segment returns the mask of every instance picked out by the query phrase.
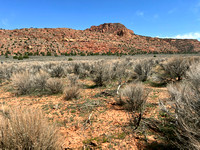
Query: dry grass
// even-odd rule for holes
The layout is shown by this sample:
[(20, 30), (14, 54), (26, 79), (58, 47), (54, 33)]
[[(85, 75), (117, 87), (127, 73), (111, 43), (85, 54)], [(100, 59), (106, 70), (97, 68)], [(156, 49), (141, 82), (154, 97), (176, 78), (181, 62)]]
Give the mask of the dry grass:
[(140, 83), (136, 83), (138, 84), (133, 84), (127, 85), (123, 90), (122, 88), (121, 94), (121, 98), (124, 102), (126, 105), (126, 107), (128, 110), (140, 112), (144, 109), (145, 101), (146, 103), (147, 95), (148, 95), (144, 88), (144, 86)]
[(25, 72), (18, 73), (13, 75), (11, 79), (12, 81), (13, 86), (16, 91), (16, 94), (21, 95), (27, 94), (31, 93), (33, 85), (33, 82), (31, 76), (30, 78), (30, 73), (28, 73), (27, 71)]
[(80, 94), (80, 90), (78, 86), (68, 86), (70, 87), (66, 87), (66, 89), (64, 91), (64, 99), (66, 100), (70, 100), (74, 98), (78, 98), (79, 94)]
[(130, 111), (131, 111), (132, 120), (131, 118), (130, 122), (135, 126), (135, 129), (137, 129), (139, 125), (142, 118), (142, 116), (144, 108), (147, 98), (148, 93), (145, 90), (142, 84), (140, 83), (136, 83), (138, 84), (133, 84), (127, 85), (123, 90), (122, 88), (121, 95), (121, 99), (124, 105), (124, 107)]
[(47, 80), (46, 86), (47, 92), (48, 90), (50, 94), (54, 94), (63, 93), (64, 85), (62, 80), (60, 79), (51, 78)]
[(20, 149), (18, 150), (27, 149), (61, 149), (62, 143), (62, 138), (59, 133), (57, 128), (53, 125), (50, 125), (44, 116), (44, 115), (40, 110), (34, 109), (25, 109), (17, 108), (13, 109), (12, 107), (12, 110), (9, 110), (9, 114), (6, 117), (2, 115), (0, 117), (1, 120), (0, 125), (0, 148), (3, 149)]
[[(89, 147), (96, 149), (112, 149), (112, 147), (118, 149), (136, 149), (135, 143), (141, 144), (143, 149), (147, 143), (155, 142), (168, 144), (170, 140), (165, 133), (170, 133), (168, 127), (175, 130), (177, 126), (170, 122), (167, 115), (160, 111), (158, 104), (160, 99), (167, 103), (168, 93), (166, 87), (152, 87), (149, 80), (153, 73), (156, 77), (161, 71), (164, 72), (160, 64), (168, 63), (172, 59), (155, 58), (131, 59), (124, 59), (122, 56), (120, 59), (103, 61), (98, 60), (76, 61), (75, 57), (72, 62), (66, 61), (29, 62), (13, 63), (3, 66), (3, 70), (0, 74), (9, 81), (1, 85), (0, 90), (0, 104), (5, 103), (11, 106), (15, 105), (40, 107), (46, 112), (49, 119), (55, 121), (61, 128), (62, 133), (69, 136), (65, 141), (65, 148), (82, 149)], [(197, 101), (198, 94), (193, 90), (199, 86), (199, 70), (198, 64), (196, 67), (191, 67), (191, 72), (185, 73), (181, 78), (185, 77), (188, 84), (183, 88), (173, 86), (170, 94), (172, 98), (181, 100), (184, 93), (188, 100), (188, 104), (191, 110), (199, 104), (194, 106), (194, 101), (189, 101), (192, 98)], [(14, 86), (16, 93), (24, 96), (15, 97), (10, 90), (9, 76), (14, 74), (11, 81)], [(199, 113), (193, 110), (194, 114), (187, 111), (186, 116), (183, 112), (183, 117), (178, 117), (184, 120), (184, 117), (194, 118)], [(193, 131), (194, 125), (198, 125), (192, 119), (190, 124), (185, 123), (188, 129)], [(117, 92), (121, 92), (121, 101), (125, 104), (121, 106), (116, 104), (115, 100), (119, 98)], [(185, 57), (189, 66), (198, 61), (198, 59), (192, 59)], [(9, 112), (0, 110), (0, 114), (4, 114), (2, 119), (9, 119)], [(135, 80), (148, 81), (141, 84), (131, 84)], [(52, 95), (50, 94), (62, 93), (62, 86), (66, 87), (62, 95)], [(195, 139), (196, 135), (193, 133), (189, 135), (190, 139)], [(180, 145), (183, 149), (188, 147), (189, 139), (185, 145)], [(116, 139), (116, 131), (120, 133), (120, 139)], [(170, 77), (167, 76), (161, 76), (164, 81)], [(182, 101), (181, 108), (187, 109), (185, 105)], [(147, 89), (151, 89), (151, 93), (147, 96)], [(99, 137), (103, 139), (99, 139), (95, 141), (95, 137)], [(44, 95), (36, 96), (37, 93), (40, 94), (44, 93)], [(170, 81), (177, 82), (177, 78)], [(30, 96), (31, 92), (38, 92)], [(90, 141), (86, 145), (83, 141)], [(53, 69), (56, 74), (51, 74)], [(156, 67), (156, 73), (152, 72)], [(154, 133), (150, 132), (150, 126)], [(163, 130), (167, 129), (163, 133), (162, 137), (161, 135)], [(179, 131), (185, 131), (180, 130), (181, 126), (179, 124)], [(135, 127), (136, 131), (131, 130)], [(139, 142), (139, 141), (147, 141), (142, 143)], [(81, 95), (79, 96), (81, 86)], [(56, 78), (48, 78), (54, 76)], [(194, 132), (198, 133), (198, 129)], [(181, 138), (180, 134), (176, 134)], [(148, 122), (153, 124), (148, 125)], [(158, 146), (154, 148), (159, 148), (159, 144)], [(139, 138), (138, 141), (135, 137)]]

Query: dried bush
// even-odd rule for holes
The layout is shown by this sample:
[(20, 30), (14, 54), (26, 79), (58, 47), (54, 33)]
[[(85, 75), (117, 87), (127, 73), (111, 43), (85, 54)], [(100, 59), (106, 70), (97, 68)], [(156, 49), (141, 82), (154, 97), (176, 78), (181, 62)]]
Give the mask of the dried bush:
[(79, 76), (79, 78), (83, 79), (87, 77), (89, 77), (89, 76), (91, 69), (91, 64), (89, 63), (77, 63), (74, 65), (73, 72), (74, 74), (78, 76)]
[(80, 93), (79, 87), (77, 86), (68, 86), (70, 87), (66, 87), (66, 89), (64, 91), (64, 99), (66, 100), (70, 100), (74, 98), (78, 98), (78, 97)]
[(30, 67), (29, 71), (31, 74), (35, 74), (41, 71), (42, 70), (42, 66), (40, 65), (34, 64)]
[(50, 73), (51, 77), (55, 77), (60, 78), (64, 76), (65, 74), (65, 72), (62, 66), (60, 65), (59, 65), (52, 67), (52, 69), (50, 71)]
[(49, 94), (56, 94), (64, 92), (63, 91), (64, 85), (62, 80), (57, 78), (51, 78), (47, 80), (46, 86), (46, 90), (47, 90)]
[(53, 94), (62, 93), (63, 89), (64, 86), (62, 81), (58, 79), (54, 78), (52, 79), (51, 77), (49, 80), (49, 74), (43, 71), (41, 71), (35, 74), (36, 75), (30, 73), (26, 71), (27, 72), (18, 73), (13, 75), (12, 79), (12, 83), (14, 87), (17, 92), (18, 95), (30, 94), (33, 93), (38, 92), (41, 94)]
[(200, 86), (200, 63), (194, 63), (194, 64), (190, 66), (190, 70), (186, 72), (186, 78), (197, 90)]
[(129, 110), (137, 112), (142, 112), (143, 109), (147, 98), (147, 93), (144, 88), (142, 84), (140, 83), (136, 83), (138, 84), (132, 84), (128, 85), (123, 89), (122, 90), (120, 96), (121, 94), (122, 101), (123, 99), (126, 104), (127, 104), (126, 107)]
[(30, 75), (30, 79), (32, 77), (33, 78), (33, 82), (34, 84), (33, 85), (34, 91), (40, 92), (45, 91), (46, 86), (47, 82), (47, 81), (50, 77), (49, 74), (43, 71), (41, 71), (39, 72), (34, 75)]
[(70, 82), (70, 86), (74, 86), (78, 85), (78, 82), (79, 76), (75, 75), (68, 75), (67, 77)]
[(25, 68), (19, 67), (18, 65), (8, 64), (4, 64), (6, 65), (1, 65), (0, 68), (0, 79), (3, 80), (9, 80), (12, 76), (14, 73), (21, 72), (25, 71)]
[(172, 84), (168, 85), (168, 90), (170, 95), (170, 99), (174, 102), (174, 106), (176, 125), (175, 123), (177, 138), (180, 140), (176, 144), (180, 146), (181, 149), (196, 149), (196, 150), (200, 148), (200, 96), (200, 70), (193, 66), (190, 71), (187, 72), (188, 77), (187, 80), (185, 80), (178, 84)]
[(160, 64), (162, 68), (165, 72), (163, 75), (164, 75), (164, 78), (169, 78), (173, 80), (176, 80), (180, 81), (184, 76), (186, 72), (189, 68), (190, 64), (188, 62), (186, 58), (180, 57), (176, 57), (169, 59), (167, 62)]
[(16, 91), (16, 94), (20, 95), (27, 94), (31, 93), (33, 90), (33, 80), (31, 74), (26, 71), (27, 72), (23, 72), (15, 74), (11, 77), (12, 83), (13, 86)]
[(128, 85), (123, 89), (122, 90), (120, 96), (121, 94), (121, 99), (124, 104), (125, 108), (131, 111), (133, 119), (132, 122), (135, 127), (136, 130), (141, 120), (143, 111), (146, 101), (148, 93), (144, 88), (142, 84), (140, 83), (136, 83), (138, 84), (132, 84)]
[(13, 109), (9, 111), (8, 117), (6, 117), (2, 115), (0, 115), (0, 149), (20, 149), (18, 150), (27, 149), (62, 149), (61, 135), (59, 134), (58, 130), (54, 125), (50, 125), (42, 112), (40, 110), (32, 109)]
[(93, 81), (94, 81), (97, 86), (103, 86), (109, 83), (113, 78), (114, 77), (112, 65), (103, 61), (100, 61), (98, 62), (93, 65), (93, 69), (91, 73), (91, 77)]
[(148, 77), (153, 66), (154, 66), (158, 63), (157, 61), (153, 61), (152, 59), (148, 60), (143, 60), (137, 63), (135, 67), (134, 68), (134, 72), (136, 73), (137, 79), (137, 80), (142, 81), (146, 81)]

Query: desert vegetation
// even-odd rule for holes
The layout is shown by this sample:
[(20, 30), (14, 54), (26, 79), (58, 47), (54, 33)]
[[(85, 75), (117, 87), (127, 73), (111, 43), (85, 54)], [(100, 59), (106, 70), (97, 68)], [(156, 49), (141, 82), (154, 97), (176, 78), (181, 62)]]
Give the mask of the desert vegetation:
[[(42, 61), (38, 60), (8, 61), (0, 65), (0, 102), (2, 106), (0, 110), (1, 125), (0, 142), (1, 149), (61, 149), (65, 148), (80, 149), (157, 149), (200, 149), (199, 137), (200, 115), (199, 99), (200, 93), (199, 89), (200, 73), (200, 58), (196, 56), (153, 57), (144, 57), (138, 58), (130, 56), (113, 58), (104, 56), (99, 59), (81, 59), (77, 60), (75, 56), (71, 59)], [(55, 56), (49, 56), (50, 59)], [(42, 125), (40, 129), (38, 125)]]
[(48, 120), (44, 117), (42, 112), (39, 110), (32, 108), (25, 108), (27, 109), (19, 108), (7, 108), (6, 110), (2, 104), (0, 119), (1, 120), (0, 125), (0, 148), (3, 149), (61, 149), (62, 147), (62, 143), (63, 139), (59, 132), (58, 128), (56, 128), (54, 124), (49, 124)]

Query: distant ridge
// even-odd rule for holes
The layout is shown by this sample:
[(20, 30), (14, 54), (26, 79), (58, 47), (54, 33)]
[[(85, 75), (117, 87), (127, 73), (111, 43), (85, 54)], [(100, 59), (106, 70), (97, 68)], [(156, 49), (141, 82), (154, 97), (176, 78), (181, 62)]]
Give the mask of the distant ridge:
[(98, 26), (92, 26), (85, 30), (78, 30), (66, 28), (26, 28), (22, 29), (8, 30), (0, 29), (0, 48), (1, 54), (5, 54), (7, 52), (13, 55), (17, 53), (23, 54), (25, 52), (40, 54), (45, 54), (49, 52), (60, 55), (61, 54), (82, 54), (87, 55), (98, 54), (113, 53), (117, 54), (124, 53), (122, 54), (155, 53), (191, 53), (200, 51), (200, 41), (193, 39), (180, 39), (158, 38), (154, 38), (135, 34), (132, 30), (126, 28), (123, 24), (117, 23), (105, 23)]

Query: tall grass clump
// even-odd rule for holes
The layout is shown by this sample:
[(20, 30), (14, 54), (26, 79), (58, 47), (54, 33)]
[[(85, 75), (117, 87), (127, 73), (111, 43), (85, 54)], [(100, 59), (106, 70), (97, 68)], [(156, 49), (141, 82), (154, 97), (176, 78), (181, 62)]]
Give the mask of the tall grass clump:
[(18, 95), (22, 95), (31, 93), (33, 89), (34, 83), (33, 84), (33, 79), (29, 72), (25, 71), (26, 72), (22, 72), (14, 74), (13, 75), (11, 78), (13, 87), (16, 91), (17, 96)]
[(7, 115), (0, 115), (0, 149), (17, 149), (21, 150), (28, 149), (37, 149), (35, 150), (42, 149), (40, 150), (47, 149), (53, 149), (57, 150), (62, 149), (62, 137), (59, 132), (57, 127), (49, 123), (47, 119), (45, 118), (43, 113), (39, 110), (28, 108), (30, 109), (13, 108), (15, 109), (9, 110), (9, 111)]
[(64, 93), (64, 99), (66, 100), (70, 100), (74, 98), (78, 98), (79, 94), (80, 94), (80, 90), (78, 86), (69, 86), (65, 88)]
[(71, 82), (67, 84), (69, 85), (65, 87), (64, 92), (64, 99), (66, 100), (70, 100), (74, 98), (78, 98), (80, 93), (80, 88), (78, 82), (79, 77), (75, 75), (68, 75), (68, 80)]
[(146, 91), (141, 83), (137, 83), (135, 84), (131, 84), (127, 85), (124, 89), (122, 89), (120, 96), (121, 96), (121, 100), (123, 103), (125, 108), (130, 111), (133, 118), (131, 121), (135, 127), (135, 129), (137, 129), (139, 125), (142, 118), (142, 116), (144, 108), (147, 98), (148, 92)]

